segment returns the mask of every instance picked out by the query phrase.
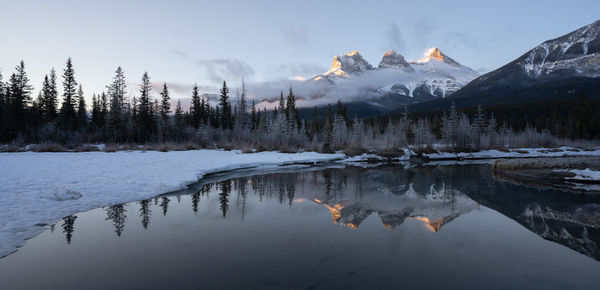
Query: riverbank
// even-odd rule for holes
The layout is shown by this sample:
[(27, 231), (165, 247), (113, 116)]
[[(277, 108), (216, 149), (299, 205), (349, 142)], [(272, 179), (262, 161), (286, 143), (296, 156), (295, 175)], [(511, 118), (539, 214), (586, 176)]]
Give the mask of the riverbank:
[(578, 157), (551, 158), (515, 159), (502, 159), (494, 161), (492, 167), (495, 177), (509, 182), (517, 183), (544, 188), (556, 188), (573, 192), (580, 193), (600, 192), (600, 156), (580, 156)]
[(2, 175), (0, 199), (0, 258), (14, 251), (28, 239), (42, 232), (48, 224), (52, 224), (64, 217), (75, 213), (109, 205), (145, 199), (168, 192), (181, 189), (208, 174), (230, 170), (255, 168), (257, 170), (284, 165), (308, 163), (312, 164), (339, 160), (346, 157), (342, 154), (323, 154), (311, 152), (289, 154), (276, 152), (265, 152), (245, 154), (239, 151), (206, 150), (164, 152), (152, 151), (124, 151), (112, 153), (96, 152), (74, 153), (0, 153), (0, 171)]

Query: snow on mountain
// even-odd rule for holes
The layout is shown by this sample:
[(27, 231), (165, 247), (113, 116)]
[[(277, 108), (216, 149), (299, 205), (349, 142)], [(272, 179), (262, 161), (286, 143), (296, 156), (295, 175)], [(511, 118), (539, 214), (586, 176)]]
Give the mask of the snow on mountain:
[(414, 70), (410, 65), (404, 58), (402, 55), (392, 50), (391, 50), (387, 52), (386, 52), (378, 66), (379, 69), (389, 68), (394, 69), (399, 69), (403, 70), (407, 72), (414, 72)]
[[(418, 101), (436, 98), (443, 98), (455, 92), (470, 81), (478, 76), (475, 71), (459, 63), (441, 52), (439, 48), (432, 48), (427, 51), (422, 59), (410, 62), (406, 61), (402, 55), (394, 51), (387, 51), (376, 69), (369, 63), (355, 50), (335, 57), (331, 69), (322, 75), (316, 76), (310, 80), (315, 81), (326, 81), (334, 88), (328, 88), (332, 91), (342, 92), (347, 96), (354, 96), (360, 101), (367, 99), (374, 99), (397, 96), (404, 97), (419, 97)], [(416, 99), (407, 103), (417, 101)]]
[(527, 53), (519, 62), (522, 67), (530, 77), (536, 78), (543, 74), (550, 74), (555, 72), (570, 71), (571, 73), (585, 75), (591, 77), (600, 77), (600, 20), (574, 31), (561, 37), (544, 42)]
[(546, 41), (526, 52), (522, 56), (493, 71), (474, 79), (452, 96), (452, 100), (426, 104), (428, 108), (441, 109), (448, 106), (452, 103), (459, 107), (474, 106), (478, 104), (489, 106), (505, 105), (526, 102), (559, 101), (578, 98), (583, 94), (589, 97), (597, 96), (600, 86), (600, 20), (557, 38)]
[(372, 65), (365, 60), (363, 58), (358, 52), (356, 50), (340, 55), (334, 57), (330, 70), (323, 74), (326, 77), (340, 77), (347, 78), (353, 75), (375, 69)]

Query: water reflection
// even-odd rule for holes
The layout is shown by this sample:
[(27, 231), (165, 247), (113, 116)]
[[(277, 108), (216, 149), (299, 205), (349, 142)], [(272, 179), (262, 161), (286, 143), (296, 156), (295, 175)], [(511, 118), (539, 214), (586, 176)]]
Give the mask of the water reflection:
[[(386, 166), (375, 169), (368, 169), (351, 167), (342, 169), (336, 168), (314, 171), (262, 175), (218, 181), (213, 183), (199, 185), (184, 192), (154, 198), (154, 205), (165, 217), (169, 212), (169, 204), (175, 197), (179, 202), (182, 195), (189, 196), (182, 201), (191, 203), (190, 208), (194, 215), (217, 212), (221, 219), (245, 220), (249, 201), (257, 203), (274, 202), (291, 208), (299, 204), (312, 203), (328, 212), (333, 223), (356, 230), (371, 216), (377, 217), (381, 226), (389, 230), (400, 228), (408, 220), (420, 221), (428, 231), (438, 232), (461, 216), (478, 209), (483, 205), (501, 213), (543, 238), (563, 245), (600, 261), (600, 197), (593, 195), (576, 195), (557, 190), (537, 189), (495, 179), (487, 166), (439, 167), (427, 167), (404, 169), (392, 166)], [(120, 204), (105, 208), (107, 221), (111, 222), (118, 237), (124, 234), (128, 208), (135, 204)], [(137, 202), (139, 213), (136, 217), (140, 219), (143, 228), (148, 229), (152, 216), (152, 203), (150, 199)], [(72, 242), (76, 215), (63, 218), (62, 227), (68, 244)], [(203, 205), (211, 207), (204, 210)], [(253, 210), (261, 210), (255, 206)]]
[(150, 206), (150, 201), (148, 198), (147, 200), (143, 200), (139, 202), (140, 206), (139, 215), (141, 218), (141, 222), (144, 229), (147, 229), (150, 222), (151, 211)]
[(106, 213), (107, 215), (106, 220), (111, 220), (113, 225), (115, 229), (115, 234), (116, 232), (117, 236), (121, 236), (124, 230), (125, 224), (127, 218), (126, 214), (126, 210), (124, 204), (117, 204), (119, 205), (114, 205), (107, 208), (106, 209)]
[(63, 220), (62, 229), (63, 227), (63, 233), (65, 233), (66, 240), (68, 244), (70, 244), (72, 239), (72, 237), (74, 230), (75, 221), (77, 217), (73, 215), (69, 215), (71, 216), (64, 217)]

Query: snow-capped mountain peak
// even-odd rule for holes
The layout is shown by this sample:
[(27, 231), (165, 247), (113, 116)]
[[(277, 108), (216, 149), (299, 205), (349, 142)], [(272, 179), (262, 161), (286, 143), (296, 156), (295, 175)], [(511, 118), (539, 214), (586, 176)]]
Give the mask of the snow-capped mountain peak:
[(395, 68), (404, 70), (408, 72), (414, 72), (414, 70), (410, 65), (404, 58), (402, 55), (392, 50), (391, 50), (387, 52), (386, 52), (378, 66), (378, 68), (382, 69), (383, 68)]
[(413, 63), (419, 64), (430, 63), (428, 62), (435, 61), (445, 63), (452, 66), (461, 67), (461, 64), (460, 64), (451, 58), (446, 55), (442, 53), (440, 49), (436, 47), (434, 47), (429, 49), (425, 52), (424, 57)]
[(519, 63), (530, 78), (537, 78), (541, 76), (558, 72), (570, 73), (592, 77), (599, 77), (600, 75), (600, 42), (600, 21), (597, 21), (558, 38), (546, 41), (533, 49), (521, 58)]
[(324, 76), (334, 75), (339, 77), (348, 78), (350, 75), (363, 72), (375, 69), (372, 65), (365, 60), (363, 58), (356, 50), (354, 50), (347, 53), (342, 54), (334, 57), (333, 62), (329, 71), (324, 74)]

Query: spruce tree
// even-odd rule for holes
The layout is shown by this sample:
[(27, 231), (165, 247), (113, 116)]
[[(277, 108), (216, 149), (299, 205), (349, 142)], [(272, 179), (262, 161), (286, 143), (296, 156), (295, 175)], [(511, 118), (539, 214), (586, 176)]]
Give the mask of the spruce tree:
[(248, 122), (247, 117), (247, 90), (244, 78), (242, 78), (241, 93), (239, 104), (239, 123), (243, 126), (241, 127), (246, 127)]
[(51, 69), (50, 76), (45, 75), (42, 87), (42, 104), (41, 106), (43, 110), (42, 114), (44, 122), (50, 122), (55, 120), (57, 116), (57, 102), (58, 94), (56, 86), (56, 75), (54, 69)]
[(74, 74), (75, 74), (71, 58), (68, 58), (63, 74), (63, 101), (60, 110), (60, 127), (64, 130), (69, 131), (74, 130), (77, 126), (77, 116), (75, 107), (77, 100), (77, 83)]
[(154, 120), (152, 112), (152, 103), (150, 94), (152, 87), (151, 88), (150, 78), (147, 72), (145, 72), (142, 77), (142, 82), (140, 86), (140, 95), (138, 108), (137, 115), (137, 125), (139, 134), (140, 134), (138, 139), (141, 141), (145, 141), (149, 140), (154, 130)]
[(229, 90), (225, 81), (224, 81), (220, 92), (219, 105), (221, 107), (221, 111), (219, 117), (222, 128), (227, 129), (232, 129), (232, 114), (231, 105), (229, 102)]
[(170, 98), (168, 90), (166, 83), (164, 83), (163, 86), (161, 93), (160, 92), (161, 97), (160, 112), (161, 118), (164, 123), (167, 123), (169, 118), (167, 114), (171, 112), (170, 109)]
[(295, 97), (293, 93), (292, 87), (290, 86), (285, 109), (286, 115), (287, 118), (289, 123), (297, 124), (296, 125), (296, 126), (299, 124), (298, 113), (296, 106)]
[(79, 127), (80, 128), (85, 128), (87, 127), (88, 119), (85, 100), (82, 87), (83, 86), (79, 85), (78, 94), (78, 103), (77, 116)]
[(163, 86), (161, 93), (160, 92), (161, 98), (160, 106), (159, 110), (161, 122), (161, 126), (160, 126), (162, 133), (162, 137), (164, 141), (167, 137), (169, 133), (170, 129), (170, 125), (168, 113), (170, 113), (170, 98), (168, 90), (166, 83), (164, 83)]
[(197, 84), (195, 84), (192, 91), (192, 99), (190, 111), (191, 117), (191, 125), (195, 128), (199, 128), (201, 120), (202, 120), (204, 108), (203, 104), (201, 102)]
[(253, 130), (256, 128), (256, 120), (257, 122), (256, 115), (256, 111), (255, 102), (256, 101), (252, 100), (251, 111), (251, 124), (250, 129)]
[(184, 119), (183, 111), (182, 107), (181, 102), (179, 99), (176, 106), (175, 115), (175, 126), (176, 126), (178, 130), (183, 130), (184, 126), (185, 126)]
[(109, 103), (110, 108), (108, 120), (108, 133), (111, 141), (124, 141), (126, 125), (125, 114), (125, 96), (126, 82), (124, 73), (121, 67), (118, 67), (113, 78), (113, 82), (107, 87), (110, 100)]
[(15, 138), (17, 134), (25, 129), (27, 125), (27, 114), (28, 108), (31, 102), (31, 92), (33, 89), (31, 85), (29, 85), (29, 79), (25, 71), (25, 66), (22, 60), (15, 69), (17, 71), (11, 75), (5, 94), (5, 117), (6, 134), (9, 139)]

